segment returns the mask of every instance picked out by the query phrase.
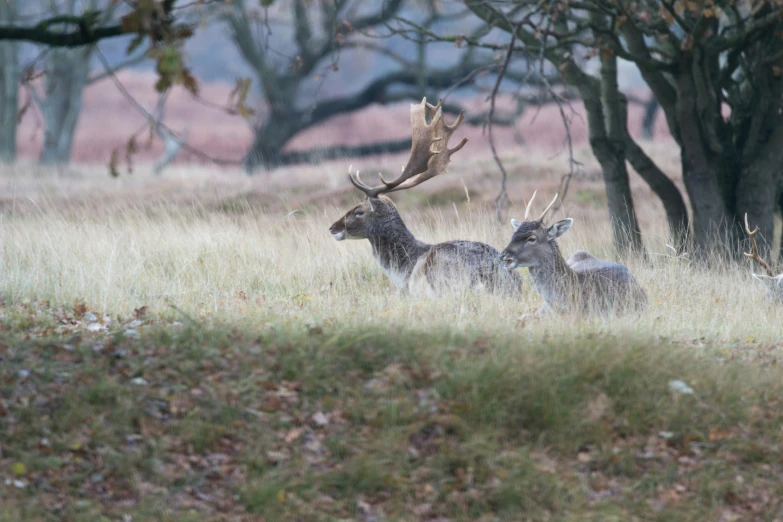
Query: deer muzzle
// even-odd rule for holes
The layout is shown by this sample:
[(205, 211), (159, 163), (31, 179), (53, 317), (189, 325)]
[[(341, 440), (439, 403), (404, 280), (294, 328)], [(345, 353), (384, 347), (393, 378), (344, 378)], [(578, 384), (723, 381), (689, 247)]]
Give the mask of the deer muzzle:
[(338, 241), (344, 240), (346, 235), (344, 226), (342, 226), (339, 222), (334, 224), (329, 227), (329, 231), (334, 239)]
[(499, 254), (498, 258), (503, 264), (506, 269), (512, 269), (516, 268), (517, 264), (516, 258), (505, 250)]

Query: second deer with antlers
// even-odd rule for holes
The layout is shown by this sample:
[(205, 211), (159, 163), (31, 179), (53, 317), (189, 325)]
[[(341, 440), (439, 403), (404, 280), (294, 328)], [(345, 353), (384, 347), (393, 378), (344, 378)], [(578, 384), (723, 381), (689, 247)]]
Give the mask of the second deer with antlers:
[[(362, 182), (357, 171), (354, 175), (349, 168), (349, 177), (352, 184), (366, 195), (366, 200), (356, 206), (330, 226), (329, 230), (335, 240), (366, 239), (371, 243), (373, 255), (393, 284), (405, 293), (424, 293), (431, 295), (471, 288), (483, 288), (492, 292), (515, 294), (521, 289), (521, 279), (518, 274), (506, 271), (499, 260), (497, 250), (491, 246), (480, 242), (455, 240), (431, 245), (417, 239), (406, 226), (393, 203), (385, 194), (414, 187), (434, 177), (445, 173), (451, 156), (465, 145), (467, 138), (463, 138), (455, 147), (449, 149), (448, 141), (463, 119), (462, 112), (451, 126), (445, 122), (440, 101), (434, 106), (426, 102), (426, 97), (418, 104), (411, 104), (412, 145), (409, 159), (398, 178), (391, 181), (381, 180), (381, 186), (371, 187)], [(431, 123), (426, 122), (426, 110), (430, 111)]]
[(578, 251), (567, 261), (563, 258), (556, 241), (573, 225), (573, 218), (568, 218), (554, 223), (547, 227), (544, 223), (544, 218), (556, 201), (557, 194), (538, 219), (528, 221), (530, 207), (536, 192), (526, 206), (524, 221), (511, 220), (514, 231), (510, 242), (500, 256), (509, 270), (519, 267), (528, 267), (536, 289), (545, 301), (545, 305), (540, 312), (572, 312), (604, 315), (611, 311), (622, 313), (630, 311), (644, 312), (647, 307), (647, 295), (626, 267), (618, 263), (601, 261), (585, 251)]

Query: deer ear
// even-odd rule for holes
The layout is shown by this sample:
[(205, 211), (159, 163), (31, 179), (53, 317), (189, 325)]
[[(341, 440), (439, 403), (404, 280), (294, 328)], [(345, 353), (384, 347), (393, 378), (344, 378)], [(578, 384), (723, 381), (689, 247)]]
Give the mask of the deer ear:
[(520, 227), (522, 223), (513, 218), (510, 221), (510, 223), (514, 230), (515, 231)]
[(557, 222), (551, 225), (548, 229), (547, 234), (550, 241), (559, 237), (563, 235), (572, 225), (574, 221), (572, 218), (568, 218)]

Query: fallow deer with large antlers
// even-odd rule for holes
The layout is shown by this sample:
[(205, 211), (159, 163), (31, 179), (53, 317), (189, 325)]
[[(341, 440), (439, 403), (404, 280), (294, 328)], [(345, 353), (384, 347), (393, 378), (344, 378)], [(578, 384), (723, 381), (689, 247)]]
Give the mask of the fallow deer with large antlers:
[[(372, 187), (362, 182), (358, 172), (354, 173), (349, 167), (349, 179), (354, 186), (365, 194), (366, 198), (328, 228), (335, 240), (366, 239), (371, 243), (373, 256), (383, 269), (392, 283), (404, 293), (437, 295), (446, 291), (460, 291), (467, 288), (482, 288), (494, 293), (518, 294), (522, 281), (518, 274), (505, 270), (499, 259), (497, 250), (491, 246), (480, 242), (456, 240), (431, 245), (417, 239), (406, 226), (393, 202), (385, 194), (414, 187), (432, 178), (445, 173), (451, 157), (465, 145), (467, 138), (463, 138), (456, 146), (448, 148), (449, 139), (462, 122), (464, 114), (460, 113), (455, 122), (449, 125), (445, 122), (440, 99), (436, 106), (427, 103), (425, 98), (418, 104), (411, 104), (410, 113), (412, 132), (412, 144), (409, 159), (398, 178), (388, 182), (381, 177), (381, 185)], [(425, 120), (428, 109), (431, 117), (430, 124)]]
[(767, 275), (750, 272), (752, 276), (763, 283), (767, 290), (769, 298), (774, 302), (783, 304), (783, 273), (776, 275), (769, 265), (760, 255), (755, 237), (759, 230), (758, 226), (751, 232), (748, 222), (747, 214), (746, 212), (744, 217), (745, 227), (745, 231), (751, 241), (751, 252), (743, 252), (744, 256), (754, 261), (763, 267)]
[(562, 255), (556, 241), (573, 225), (574, 220), (569, 218), (556, 222), (549, 226), (545, 226), (544, 219), (556, 201), (557, 194), (538, 219), (528, 220), (530, 208), (536, 192), (527, 204), (523, 221), (511, 220), (514, 231), (510, 242), (500, 255), (507, 269), (512, 270), (519, 267), (528, 267), (536, 289), (545, 301), (545, 305), (539, 312), (575, 312), (581, 314), (596, 314), (605, 315), (612, 311), (616, 313), (625, 313), (631, 311), (644, 312), (647, 307), (647, 295), (627, 268), (620, 263), (601, 261), (584, 250), (574, 253), (567, 262)]

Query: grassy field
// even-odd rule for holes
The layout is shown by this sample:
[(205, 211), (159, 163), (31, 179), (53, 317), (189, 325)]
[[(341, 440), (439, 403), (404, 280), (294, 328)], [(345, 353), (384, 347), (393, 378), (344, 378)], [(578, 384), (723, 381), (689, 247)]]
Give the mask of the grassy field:
[[(633, 190), (650, 257), (625, 260), (647, 292), (651, 305), (644, 317), (606, 321), (566, 318), (530, 319), (541, 303), (524, 270), (525, 288), (522, 300), (468, 294), (459, 298), (413, 300), (396, 294), (372, 259), (366, 241), (333, 242), (326, 228), (360, 198), (348, 183), (344, 164), (292, 168), (252, 179), (232, 171), (181, 168), (156, 179), (143, 170), (112, 180), (101, 167), (74, 168), (56, 173), (21, 166), (0, 171), (0, 520), (574, 520), (783, 520), (781, 448), (783, 373), (779, 367), (783, 323), (745, 264), (706, 270), (668, 249), (662, 208), (635, 176)], [(503, 249), (513, 229), (494, 218), (495, 168), (485, 157), (455, 165), (450, 175), (394, 197), (410, 229), (422, 240), (475, 239)], [(564, 205), (551, 219), (573, 216), (577, 223), (559, 242), (565, 255), (584, 247), (601, 258), (613, 258), (600, 173), (582, 151), (585, 167), (573, 181)], [(543, 208), (561, 180), (564, 158), (539, 158), (509, 151), (511, 209), (507, 217), (522, 217), (525, 199), (538, 189), (537, 207)], [(660, 164), (678, 182), (676, 149), (665, 143), (651, 150)], [(400, 157), (360, 164), (361, 171), (396, 170)]]

